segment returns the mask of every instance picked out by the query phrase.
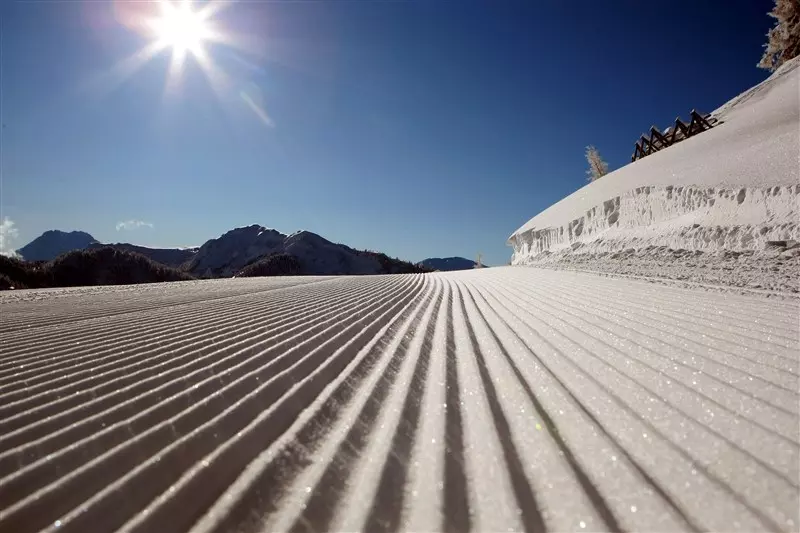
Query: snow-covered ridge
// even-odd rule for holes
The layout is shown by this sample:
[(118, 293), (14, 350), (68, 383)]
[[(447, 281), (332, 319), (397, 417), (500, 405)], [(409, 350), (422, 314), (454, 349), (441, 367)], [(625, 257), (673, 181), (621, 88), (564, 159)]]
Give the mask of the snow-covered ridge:
[(562, 225), (520, 232), (511, 237), (517, 263), (542, 253), (569, 250), (578, 252), (585, 246), (596, 252), (655, 246), (664, 246), (675, 249), (702, 250), (743, 250), (762, 249), (769, 241), (788, 240), (800, 240), (800, 230), (796, 218), (800, 189), (800, 185), (780, 186), (765, 189), (677, 187), (671, 186), (664, 187), (644, 186), (609, 199)]
[(660, 246), (676, 249), (711, 251), (726, 250), (760, 250), (771, 240), (800, 240), (800, 165), (798, 159), (800, 152), (799, 58), (788, 63), (767, 80), (733, 99), (714, 113), (722, 123), (711, 130), (626, 166), (584, 187), (537, 215), (511, 235), (508, 242), (514, 249), (512, 264), (536, 263), (543, 255), (592, 253)]

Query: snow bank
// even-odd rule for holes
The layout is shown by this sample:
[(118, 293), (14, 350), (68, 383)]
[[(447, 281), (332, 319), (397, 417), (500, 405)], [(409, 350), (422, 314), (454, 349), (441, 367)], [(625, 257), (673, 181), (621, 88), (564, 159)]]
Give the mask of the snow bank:
[(594, 254), (651, 247), (712, 252), (723, 250), (747, 251), (764, 249), (769, 241), (800, 240), (799, 206), (800, 196), (799, 144), (800, 103), (798, 58), (786, 64), (767, 80), (733, 99), (713, 113), (722, 123), (710, 130), (624, 167), (584, 187), (537, 215), (510, 236), (507, 243), (514, 248), (511, 264), (531, 264), (553, 255)]

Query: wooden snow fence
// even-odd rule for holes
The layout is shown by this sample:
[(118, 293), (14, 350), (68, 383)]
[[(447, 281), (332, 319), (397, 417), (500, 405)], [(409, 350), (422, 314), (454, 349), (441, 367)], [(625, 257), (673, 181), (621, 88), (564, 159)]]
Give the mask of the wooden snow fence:
[(667, 128), (663, 133), (659, 131), (657, 127), (651, 126), (649, 138), (643, 134), (636, 143), (634, 152), (631, 158), (632, 162), (647, 156), (688, 138), (711, 128), (716, 125), (717, 119), (708, 114), (702, 114), (693, 109), (690, 115), (692, 120), (687, 124), (680, 119), (680, 117), (676, 118), (674, 126)]

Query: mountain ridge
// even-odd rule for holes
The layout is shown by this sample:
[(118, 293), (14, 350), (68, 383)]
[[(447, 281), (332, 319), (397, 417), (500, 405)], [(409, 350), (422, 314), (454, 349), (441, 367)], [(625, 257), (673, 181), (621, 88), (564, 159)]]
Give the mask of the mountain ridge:
[[(284, 275), (363, 275), (429, 272), (431, 268), (394, 258), (379, 252), (356, 249), (343, 244), (332, 242), (313, 232), (302, 230), (287, 234), (256, 224), (231, 229), (195, 248), (155, 248), (127, 243), (102, 243), (86, 232), (49, 230), (22, 248), (36, 259), (30, 259), (21, 253), (23, 261), (3, 266), (0, 272), (14, 282), (5, 285), (21, 287), (59, 286), (58, 276), (52, 276), (54, 265), (67, 256), (73, 257), (68, 264), (91, 264), (93, 268), (107, 260), (123, 270), (129, 266), (139, 269), (144, 258), (166, 268), (177, 269), (193, 278), (216, 278)], [(71, 270), (68, 277), (89, 285), (108, 282), (105, 274), (94, 280), (79, 273), (80, 268)], [(162, 276), (144, 276), (120, 271), (117, 279), (161, 281)], [(143, 259), (128, 259), (126, 254), (132, 254)]]
[(108, 247), (120, 250), (138, 253), (152, 260), (165, 265), (173, 267), (179, 267), (191, 259), (198, 251), (200, 247), (186, 248), (159, 248), (136, 245), (128, 243), (103, 243), (96, 241), (89, 244), (86, 249), (104, 248)]
[(303, 275), (359, 275), (395, 273), (424, 272), (428, 269), (377, 252), (355, 249), (346, 245), (332, 242), (313, 232), (302, 230), (287, 234), (256, 224), (233, 229), (203, 244), (185, 267), (187, 271), (198, 277), (207, 278), (236, 276), (247, 267), (275, 255), (291, 255), (298, 261), (296, 267)]
[(26, 245), (17, 250), (18, 254), (28, 261), (50, 261), (62, 254), (74, 250), (83, 249), (96, 240), (91, 234), (83, 231), (77, 231), (47, 230), (41, 235), (30, 242)]
[(459, 256), (441, 258), (437, 257), (424, 259), (420, 264), (429, 268), (440, 271), (448, 271), (467, 270), (476, 268), (478, 262)]

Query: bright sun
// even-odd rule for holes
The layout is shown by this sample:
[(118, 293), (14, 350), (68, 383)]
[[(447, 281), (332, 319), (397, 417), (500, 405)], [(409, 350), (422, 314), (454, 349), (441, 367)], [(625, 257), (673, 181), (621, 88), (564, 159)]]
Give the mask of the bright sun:
[(129, 57), (118, 62), (113, 69), (123, 78), (129, 76), (162, 52), (170, 53), (171, 57), (167, 73), (165, 90), (171, 92), (178, 87), (186, 60), (190, 59), (198, 65), (216, 92), (221, 91), (227, 82), (226, 74), (214, 64), (211, 52), (215, 46), (241, 47), (237, 37), (219, 28), (214, 17), (232, 3), (227, 0), (205, 0), (196, 7), (191, 0), (113, 0), (117, 9), (116, 15), (122, 24), (146, 38), (148, 43)]
[[(148, 43), (131, 55), (119, 61), (112, 67), (108, 81), (118, 83), (132, 75), (151, 60), (163, 52), (171, 52), (165, 87), (165, 94), (179, 89), (184, 65), (189, 57), (197, 65), (218, 97), (236, 87), (228, 76), (215, 62), (212, 53), (217, 46), (236, 49), (251, 53), (259, 53), (258, 40), (246, 39), (221, 27), (216, 15), (234, 3), (229, 0), (205, 0), (197, 2), (200, 6), (195, 9), (191, 0), (111, 0), (115, 7), (115, 15), (121, 24), (147, 39)], [(266, 126), (273, 126), (272, 121), (257, 98), (243, 89), (237, 92), (244, 102)], [(247, 60), (231, 50), (232, 56), (247, 64)]]
[(182, 58), (188, 51), (197, 57), (203, 53), (203, 43), (213, 36), (207, 22), (207, 14), (192, 11), (190, 3), (185, 1), (177, 5), (166, 1), (161, 1), (161, 17), (150, 22), (152, 28), (158, 41), (159, 48), (171, 48), (174, 56)]

